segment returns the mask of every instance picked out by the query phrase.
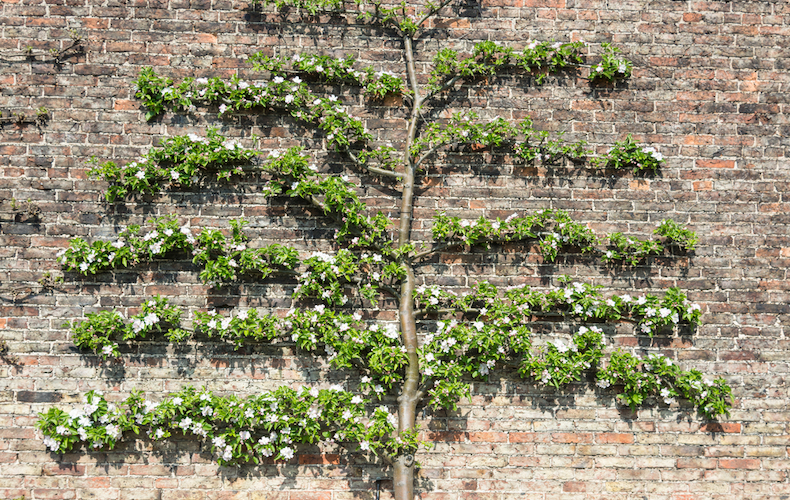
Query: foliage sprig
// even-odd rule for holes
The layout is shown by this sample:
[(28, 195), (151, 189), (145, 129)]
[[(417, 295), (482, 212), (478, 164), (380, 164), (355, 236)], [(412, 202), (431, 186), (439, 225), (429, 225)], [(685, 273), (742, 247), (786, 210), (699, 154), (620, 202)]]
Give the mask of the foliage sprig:
[(616, 142), (614, 146), (604, 155), (599, 157), (593, 158), (592, 165), (599, 168), (620, 170), (621, 169), (633, 169), (634, 173), (647, 172), (656, 173), (665, 161), (663, 155), (651, 147), (642, 147), (639, 143), (635, 142), (630, 133), (624, 140)]
[(620, 56), (621, 49), (615, 47), (608, 43), (602, 43), (601, 46), (604, 50), (599, 65), (592, 66), (588, 78), (591, 82), (599, 79), (610, 81), (629, 78), (632, 73), (633, 67), (632, 62)]

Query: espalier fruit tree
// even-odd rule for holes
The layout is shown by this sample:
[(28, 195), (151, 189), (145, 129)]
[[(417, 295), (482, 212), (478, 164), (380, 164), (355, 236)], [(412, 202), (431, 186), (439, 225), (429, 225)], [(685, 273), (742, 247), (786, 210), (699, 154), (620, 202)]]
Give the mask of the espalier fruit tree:
[[(445, 48), (434, 54), (429, 75), (419, 75), (415, 42), (425, 25), (451, 3), (390, 7), (362, 0), (350, 6), (342, 0), (263, 0), (262, 8), (299, 10), (309, 20), (323, 10), (378, 25), (399, 41), (404, 71), (399, 75), (361, 66), (354, 58), (303, 53), (287, 46), (279, 53), (250, 57), (260, 79), (187, 78), (177, 82), (145, 68), (136, 80), (136, 92), (151, 121), (161, 114), (218, 110), (220, 120), (239, 113), (278, 113), (318, 132), (327, 151), (257, 149), (255, 140), (227, 139), (216, 130), (168, 138), (132, 163), (94, 162), (91, 174), (107, 183), (106, 201), (116, 203), (173, 189), (198, 190), (208, 182), (257, 182), (255, 191), (280, 201), (291, 198), (319, 212), (335, 229), (332, 252), (313, 252), (281, 244), (262, 246), (246, 236), (244, 219), (228, 221), (228, 230), (191, 227), (175, 214), (151, 220), (149, 227), (130, 226), (108, 241), (75, 240), (58, 257), (65, 270), (87, 276), (156, 260), (190, 258), (201, 280), (219, 291), (236, 281), (277, 280), (291, 287), (293, 303), (291, 310), (184, 310), (163, 296), (146, 297), (136, 315), (106, 309), (69, 324), (75, 345), (106, 358), (122, 356), (121, 346), (155, 336), (182, 343), (197, 335), (240, 346), (248, 342), (288, 346), (306, 355), (323, 356), (330, 367), (353, 374), (354, 386), (288, 387), (245, 398), (192, 386), (154, 401), (137, 392), (123, 400), (108, 400), (100, 392), (88, 392), (82, 405), (66, 410), (52, 407), (37, 423), (51, 452), (65, 452), (79, 446), (101, 449), (143, 433), (156, 441), (185, 435), (203, 439), (221, 465), (292, 459), (302, 443), (341, 443), (356, 452), (374, 454), (390, 466), (396, 500), (413, 500), (415, 457), (421, 444), (415, 417), (422, 406), (453, 410), (475, 380), (486, 380), (495, 367), (511, 367), (520, 376), (559, 390), (571, 382), (593, 380), (600, 391), (615, 391), (621, 403), (634, 408), (647, 402), (670, 405), (683, 397), (708, 419), (728, 413), (730, 390), (723, 379), (708, 380), (697, 370), (686, 371), (661, 354), (644, 358), (607, 346), (601, 323), (628, 321), (641, 336), (697, 323), (702, 311), (675, 287), (660, 293), (607, 294), (602, 287), (562, 278), (543, 290), (519, 285), (503, 289), (481, 280), (461, 294), (429, 283), (419, 273), (422, 264), (439, 252), (461, 252), (470, 247), (501, 248), (501, 243), (536, 245), (545, 262), (554, 262), (560, 253), (572, 250), (581, 258), (616, 267), (637, 265), (653, 255), (694, 250), (697, 235), (671, 220), (664, 220), (646, 240), (617, 233), (598, 235), (563, 211), (549, 209), (494, 219), (457, 217), (438, 212), (432, 222), (430, 242), (412, 236), (415, 186), (447, 149), (494, 150), (527, 164), (568, 164), (610, 173), (651, 174), (662, 169), (663, 155), (626, 137), (602, 155), (593, 155), (584, 142), (570, 143), (535, 128), (530, 120), (482, 119), (472, 111), (442, 114), (453, 91), (463, 86), (482, 85), (502, 74), (517, 75), (540, 86), (553, 74), (578, 70), (589, 56), (594, 62), (587, 70), (592, 85), (630, 77), (632, 66), (614, 46), (604, 44), (600, 55), (587, 55), (585, 43), (577, 41), (525, 41), (518, 50), (485, 40), (475, 44), (468, 54)], [(371, 103), (385, 99), (404, 105), (406, 118), (401, 143), (379, 142), (345, 104), (350, 89)], [(348, 176), (331, 173), (327, 154), (343, 158), (344, 167), (393, 191), (400, 209), (394, 214), (369, 208)], [(535, 338), (530, 327), (536, 319), (564, 321), (575, 326), (571, 338)], [(397, 304), (397, 322), (376, 321), (375, 310)]]

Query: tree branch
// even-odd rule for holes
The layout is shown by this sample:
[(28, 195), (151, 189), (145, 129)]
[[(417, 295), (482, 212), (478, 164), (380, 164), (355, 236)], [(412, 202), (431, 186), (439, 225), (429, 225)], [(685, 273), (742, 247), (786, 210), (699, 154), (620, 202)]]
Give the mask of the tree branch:
[(430, 92), (426, 95), (425, 100), (426, 101), (432, 98), (448, 89), (453, 87), (457, 82), (463, 78), (461, 75), (456, 75), (442, 85), (441, 87)]
[(423, 316), (429, 314), (440, 314), (471, 313), (480, 312), (480, 309), (465, 309), (467, 310), (460, 309), (444, 308), (442, 309), (431, 310), (427, 309), (421, 309), (415, 310), (415, 315)]
[(380, 285), (379, 288), (388, 292), (395, 298), (398, 303), (400, 303), (400, 293), (396, 289), (389, 285)]
[(430, 148), (415, 164), (415, 169), (419, 168), (420, 165), (429, 157), (437, 151), (442, 147), (447, 146), (445, 145), (454, 144), (451, 142), (442, 142)]
[(446, 249), (467, 244), (461, 240), (456, 242), (449, 242), (432, 248), (416, 254), (411, 257), (412, 261), (432, 254)]
[(424, 14), (420, 20), (416, 22), (417, 27), (422, 27), (422, 25), (426, 20), (440, 11), (440, 10), (454, 1), (455, 0), (443, 0), (438, 6)]
[(346, 149), (345, 151), (358, 167), (363, 168), (374, 174), (397, 179), (402, 179), (404, 176), (404, 174), (397, 172), (385, 169), (378, 167), (368, 165), (360, 161), (358, 157), (349, 149)]

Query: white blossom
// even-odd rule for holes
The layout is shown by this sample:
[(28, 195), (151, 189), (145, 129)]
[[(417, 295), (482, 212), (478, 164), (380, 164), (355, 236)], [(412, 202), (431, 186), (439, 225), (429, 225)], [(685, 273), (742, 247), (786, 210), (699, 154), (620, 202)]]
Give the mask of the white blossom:
[(559, 353), (564, 353), (568, 351), (568, 347), (565, 343), (565, 342), (560, 339), (556, 339), (550, 342), (553, 344)]
[(391, 339), (396, 340), (399, 338), (399, 330), (396, 324), (390, 323), (385, 326), (383, 333), (384, 336)]
[(149, 313), (143, 318), (143, 322), (144, 322), (146, 326), (151, 326), (159, 322), (159, 317), (154, 313)]
[(45, 436), (43, 440), (44, 444), (48, 448), (52, 451), (56, 451), (58, 450), (60, 446), (58, 442), (53, 438), (49, 436)]
[(121, 434), (120, 428), (118, 426), (114, 425), (110, 424), (112, 425), (107, 425), (105, 428), (105, 432), (109, 437), (113, 439), (117, 439)]

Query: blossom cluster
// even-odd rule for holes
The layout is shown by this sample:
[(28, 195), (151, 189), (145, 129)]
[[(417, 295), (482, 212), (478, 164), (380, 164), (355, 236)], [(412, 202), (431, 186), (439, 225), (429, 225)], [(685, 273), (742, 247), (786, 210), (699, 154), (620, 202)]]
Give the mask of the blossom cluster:
[[(363, 451), (390, 453), (404, 448), (404, 437), (392, 438), (398, 421), (387, 407), (380, 405), (366, 414), (364, 398), (344, 390), (340, 385), (325, 389), (303, 387), (299, 390), (283, 387), (261, 395), (244, 398), (217, 395), (206, 389), (186, 388), (159, 401), (148, 400), (139, 392), (117, 403), (108, 402), (101, 393), (93, 391), (86, 394), (83, 405), (67, 411), (55, 407), (40, 415), (37, 425), (44, 435), (44, 443), (50, 451), (64, 453), (83, 443), (92, 448), (112, 448), (129, 433), (137, 435), (144, 433), (154, 440), (164, 439), (174, 434), (193, 435), (203, 440), (212, 450), (218, 463), (222, 465), (250, 462), (259, 463), (264, 459), (291, 460), (300, 444), (344, 442), (357, 442)], [(415, 435), (406, 445), (413, 452), (418, 443)]]
[(593, 152), (587, 148), (587, 142), (583, 140), (570, 143), (566, 143), (563, 138), (564, 132), (559, 132), (556, 138), (552, 139), (548, 131), (537, 130), (533, 128), (531, 119), (527, 118), (518, 125), (523, 139), (514, 145), (514, 155), (521, 161), (528, 163), (539, 162), (543, 165), (558, 165), (562, 160), (567, 159), (574, 162), (581, 162)]
[(441, 291), (436, 287), (418, 288), (415, 292), (415, 302), (427, 313), (441, 308), (462, 312), (469, 312), (482, 304), (481, 315), (490, 314), (494, 305), (507, 312), (510, 320), (515, 314), (526, 321), (531, 321), (532, 316), (539, 316), (560, 314), (583, 321), (618, 321), (624, 318), (629, 318), (636, 322), (640, 333), (652, 336), (661, 329), (684, 323), (697, 325), (701, 316), (701, 307), (688, 301), (686, 295), (676, 288), (669, 288), (662, 297), (652, 294), (643, 294), (633, 298), (630, 294), (604, 296), (601, 292), (602, 286), (579, 282), (567, 283), (563, 286), (547, 290), (532, 290), (526, 286), (511, 287), (506, 291), (501, 299), (497, 288), (486, 282), (478, 282), (470, 293), (463, 296)]
[(281, 56), (269, 56), (257, 52), (250, 57), (255, 69), (261, 71), (267, 71), (274, 75), (283, 77), (290, 73), (298, 73), (310, 79), (325, 83), (353, 84), (364, 88), (365, 94), (376, 100), (380, 100), (390, 94), (395, 95), (405, 92), (403, 80), (395, 74), (384, 71), (375, 71), (371, 66), (360, 70), (353, 68), (356, 60), (351, 54), (342, 59), (312, 54), (296, 54), (289, 58)]
[(71, 322), (72, 341), (77, 347), (92, 351), (104, 357), (120, 355), (118, 341), (143, 339), (156, 331), (172, 342), (183, 341), (197, 331), (212, 339), (219, 339), (231, 342), (237, 349), (246, 342), (293, 341), (301, 350), (323, 352), (335, 368), (365, 367), (367, 374), (361, 386), (370, 390), (379, 398), (396, 382), (402, 380), (408, 357), (395, 324), (391, 323), (384, 326), (374, 323), (369, 325), (363, 322), (361, 314), (336, 311), (321, 303), (310, 309), (293, 309), (282, 318), (273, 313), (262, 313), (253, 308), (226, 313), (213, 310), (195, 313), (192, 332), (181, 327), (182, 310), (168, 304), (168, 299), (157, 296), (141, 305), (141, 312), (125, 320), (119, 311), (107, 310), (88, 314), (85, 320)]
[(368, 371), (362, 380), (362, 387), (368, 388), (379, 398), (396, 382), (403, 379), (404, 368), (408, 363), (408, 356), (400, 338), (399, 330), (393, 323), (383, 326), (375, 323), (370, 325), (362, 324), (360, 313), (348, 314), (333, 310), (321, 304), (311, 309), (296, 309), (289, 311), (283, 324), (283, 329), (300, 348), (307, 351), (324, 350), (331, 364), (337, 368), (351, 368), (355, 366), (363, 366)]
[(638, 323), (641, 331), (656, 330), (667, 323), (673, 325), (681, 321), (696, 322), (700, 313), (699, 306), (687, 302), (684, 295), (672, 288), (662, 299), (650, 294), (634, 298), (629, 295), (602, 297), (595, 286), (575, 282), (551, 291), (532, 291), (525, 287), (511, 287), (502, 294), (493, 284), (479, 282), (471, 293), (462, 297), (441, 291), (436, 287), (420, 287), (415, 292), (415, 299), (429, 311), (440, 312), (435, 308), (441, 305), (467, 314), (476, 313), (476, 318), (468, 321), (453, 319), (436, 321), (436, 330), (425, 334), (419, 353), (423, 382), (429, 386), (430, 401), (436, 407), (453, 408), (458, 400), (469, 393), (469, 377), (486, 379), (496, 366), (507, 365), (508, 359), (516, 358), (520, 375), (557, 388), (581, 379), (583, 372), (595, 373), (600, 388), (612, 387), (622, 391), (621, 400), (633, 405), (635, 392), (631, 385), (622, 384), (626, 373), (638, 378), (654, 377), (654, 386), (638, 384), (639, 389), (688, 399), (709, 417), (726, 412), (728, 388), (723, 381), (716, 381), (716, 391), (696, 391), (698, 372), (671, 368), (672, 376), (665, 375), (661, 364), (633, 366), (631, 371), (623, 370), (619, 350), (604, 370), (599, 369), (606, 343), (602, 328), (594, 324), (578, 326), (577, 333), (568, 340), (556, 337), (541, 345), (533, 346), (530, 325), (535, 316), (567, 314), (582, 322), (603, 321), (631, 318)]
[(260, 248), (248, 248), (247, 237), (242, 231), (245, 220), (231, 220), (232, 234), (229, 238), (219, 230), (205, 229), (194, 234), (191, 228), (183, 226), (173, 215), (152, 220), (154, 228), (142, 235), (140, 226), (133, 225), (122, 231), (114, 241), (96, 241), (91, 244), (81, 238), (72, 239), (69, 247), (58, 252), (58, 260), (67, 271), (74, 271), (86, 275), (129, 266), (174, 254), (192, 255), (194, 263), (203, 267), (199, 277), (205, 282), (219, 287), (223, 282), (236, 279), (237, 275), (251, 275), (264, 278), (278, 270), (293, 270), (298, 264), (298, 253), (295, 249), (276, 244)]
[[(511, 147), (515, 157), (520, 161), (529, 163), (538, 162), (544, 165), (556, 165), (565, 159), (582, 164), (594, 152), (587, 148), (587, 142), (583, 140), (568, 143), (563, 140), (564, 132), (559, 132), (554, 139), (549, 132), (535, 129), (531, 118), (527, 117), (516, 124), (512, 124), (497, 116), (485, 122), (479, 121), (479, 116), (475, 112), (455, 113), (445, 122), (434, 122), (426, 125), (413, 143), (409, 152), (418, 167), (424, 168), (425, 160), (445, 146), (454, 145), (472, 144), (490, 147)], [(590, 168), (632, 168), (635, 173), (648, 171), (655, 172), (661, 165), (663, 156), (652, 148), (640, 146), (629, 137), (623, 141), (619, 142), (603, 156), (591, 158)]]
[(75, 321), (70, 323), (72, 341), (79, 348), (91, 350), (104, 357), (116, 357), (120, 355), (118, 340), (127, 340), (143, 339), (155, 332), (164, 334), (170, 341), (180, 341), (190, 334), (180, 327), (181, 311), (177, 308), (170, 305), (167, 299), (159, 296), (155, 296), (143, 303), (138, 314), (130, 316), (127, 322), (119, 312), (106, 310), (88, 314), (85, 320), (79, 322)]
[(226, 82), (218, 78), (186, 78), (177, 86), (169, 79), (157, 75), (152, 68), (144, 68), (135, 82), (137, 86), (136, 95), (149, 110), (146, 119), (151, 119), (167, 109), (195, 111), (197, 105), (218, 105), (219, 117), (225, 117), (239, 111), (255, 108), (285, 111), (298, 120), (312, 123), (325, 132), (328, 145), (340, 149), (347, 147), (353, 142), (372, 138), (361, 120), (352, 116), (343, 106), (337, 96), (320, 97), (312, 92), (306, 83), (298, 76), (288, 79), (275, 74), (269, 81), (253, 82), (244, 81), (235, 76)]
[(668, 358), (659, 354), (650, 354), (646, 359), (618, 350), (610, 356), (606, 367), (598, 373), (598, 386), (604, 388), (612, 386), (623, 387), (619, 398), (622, 402), (634, 408), (643, 404), (650, 397), (660, 398), (667, 405), (675, 404), (675, 397), (682, 397), (692, 403), (704, 415), (709, 418), (729, 414), (731, 389), (723, 378), (712, 380), (705, 378), (700, 371), (694, 369), (686, 371), (681, 369), (678, 365)]
[(537, 348), (533, 350), (525, 350), (519, 369), (520, 373), (524, 376), (529, 376), (545, 385), (549, 385), (558, 389), (562, 386), (574, 381), (580, 380), (582, 373), (597, 367), (603, 355), (603, 349), (605, 342), (602, 329), (596, 326), (580, 326), (578, 331), (567, 343), (562, 339), (554, 339), (550, 341), (542, 348)]
[(521, 241), (529, 239), (537, 239), (541, 253), (546, 261), (553, 262), (562, 246), (577, 247), (584, 253), (589, 253), (595, 250), (593, 246), (599, 241), (592, 231), (584, 225), (573, 221), (565, 211), (546, 209), (530, 216), (522, 217), (513, 214), (504, 220), (497, 218), (494, 222), (481, 217), (475, 221), (440, 214), (435, 216), (432, 228), (433, 237), (439, 241), (454, 241), (466, 245), (487, 245), (512, 241)]
[(299, 265), (299, 254), (296, 249), (277, 244), (270, 245), (259, 248), (248, 247), (248, 237), (242, 230), (247, 221), (240, 219), (231, 221), (231, 236), (226, 236), (222, 231), (215, 229), (203, 229), (195, 238), (195, 243), (191, 252), (193, 256), (193, 263), (201, 266), (200, 277), (203, 282), (219, 288), (224, 283), (236, 280), (240, 276), (245, 276), (263, 279), (276, 272), (291, 272)]
[(446, 145), (455, 144), (481, 144), (487, 146), (499, 146), (511, 141), (519, 132), (519, 127), (512, 125), (501, 117), (495, 117), (487, 122), (478, 122), (479, 116), (473, 112), (463, 113), (459, 112), (453, 114), (446, 124), (434, 123), (427, 124), (421, 134), (412, 144), (409, 154), (417, 160), (418, 167), (424, 160), (440, 148)]
[[(72, 239), (70, 247), (59, 252), (58, 259), (65, 269), (87, 275), (148, 261), (168, 255), (191, 255), (193, 262), (201, 268), (199, 275), (202, 282), (218, 287), (243, 277), (265, 278), (278, 271), (297, 275), (298, 284), (294, 291), (295, 297), (313, 297), (332, 305), (342, 305), (348, 301), (348, 285), (354, 283), (362, 297), (375, 303), (382, 285), (389, 285), (402, 278), (403, 268), (392, 257), (393, 252), (386, 245), (381, 252), (340, 250), (333, 255), (317, 251), (302, 260), (297, 249), (277, 244), (252, 249), (242, 227), (247, 223), (242, 219), (231, 221), (231, 235), (217, 229), (203, 229), (194, 233), (189, 227), (182, 226), (175, 217), (164, 217), (152, 221), (155, 227), (142, 235), (140, 226), (131, 226), (120, 233), (120, 237), (114, 241), (96, 241), (91, 244), (81, 238)], [(357, 236), (349, 240), (349, 245), (363, 247), (382, 238), (388, 221), (362, 218), (358, 222), (367, 225), (365, 240)], [(326, 197), (328, 206), (339, 211), (353, 208), (353, 204), (343, 203), (341, 198), (333, 199)], [(350, 227), (352, 215), (345, 220)], [(296, 272), (301, 263), (303, 271)]]
[(239, 141), (225, 138), (214, 129), (208, 129), (207, 136), (203, 137), (193, 133), (181, 136), (175, 136), (164, 139), (159, 147), (152, 149), (140, 158), (121, 166), (111, 161), (100, 164), (94, 159), (95, 166), (88, 172), (92, 177), (107, 181), (110, 185), (105, 194), (106, 199), (111, 202), (122, 199), (132, 194), (157, 193), (168, 186), (190, 187), (208, 174), (215, 173), (218, 180), (228, 180), (233, 175), (245, 175), (245, 170), (253, 166), (252, 160), (258, 153), (254, 150), (243, 147)]
[(593, 166), (604, 169), (632, 169), (636, 172), (650, 172), (655, 173), (663, 164), (664, 160), (664, 156), (651, 147), (644, 147), (635, 142), (630, 134), (624, 140), (616, 142), (614, 146), (609, 149), (607, 153), (592, 160)]

